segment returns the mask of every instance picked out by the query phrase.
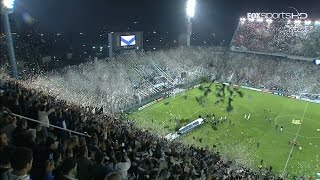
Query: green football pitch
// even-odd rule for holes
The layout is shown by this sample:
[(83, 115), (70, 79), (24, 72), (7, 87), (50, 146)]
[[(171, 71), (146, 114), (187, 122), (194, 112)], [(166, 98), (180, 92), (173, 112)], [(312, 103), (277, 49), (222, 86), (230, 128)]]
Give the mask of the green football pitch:
[[(316, 173), (320, 171), (320, 130), (320, 104), (310, 103), (303, 101), (245, 89), (241, 89), (244, 94), (244, 98), (236, 97), (233, 103), (234, 110), (230, 112), (226, 111), (226, 103), (216, 104), (215, 88), (213, 87), (211, 93), (205, 97), (205, 104), (200, 105), (195, 98), (203, 96), (203, 92), (197, 88), (181, 93), (173, 97), (165, 99), (142, 110), (134, 112), (129, 115), (130, 119), (134, 120), (139, 127), (164, 136), (175, 131), (176, 125), (176, 119), (190, 119), (190, 121), (197, 119), (201, 114), (202, 118), (208, 114), (215, 114), (215, 119), (219, 121), (214, 129), (209, 119), (206, 123), (187, 134), (182, 136), (178, 141), (199, 147), (208, 148), (214, 151), (218, 151), (225, 157), (235, 160), (239, 163), (258, 170), (261, 163), (263, 167), (272, 167), (274, 173), (280, 175), (287, 173), (291, 177), (294, 175), (307, 175), (315, 177)], [(297, 146), (290, 144), (296, 137)], [(251, 115), (248, 121), (244, 116), (249, 114)], [(293, 120), (302, 124), (296, 123), (294, 124)], [(283, 131), (279, 130), (282, 125)], [(221, 116), (223, 122), (220, 121)]]

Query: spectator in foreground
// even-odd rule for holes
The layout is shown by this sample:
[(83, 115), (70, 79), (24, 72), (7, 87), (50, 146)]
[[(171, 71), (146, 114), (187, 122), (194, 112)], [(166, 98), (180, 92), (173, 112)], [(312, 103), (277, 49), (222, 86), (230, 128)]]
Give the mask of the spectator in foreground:
[(79, 157), (77, 159), (77, 164), (78, 164), (77, 168), (79, 176), (79, 180), (89, 180), (91, 179), (91, 175), (89, 169), (91, 168), (92, 164), (92, 163), (88, 158), (88, 151), (86, 146), (81, 146), (79, 149)]
[(113, 173), (108, 174), (105, 179), (106, 180), (122, 180), (122, 178), (120, 174), (118, 173), (113, 172)]
[(9, 142), (12, 142), (12, 135), (15, 129), (16, 129), (16, 125), (17, 121), (15, 117), (13, 117), (9, 119), (9, 124), (8, 124), (2, 128), (2, 132), (3, 130), (6, 134), (9, 140)]
[(10, 169), (11, 168), (10, 161), (10, 151), (11, 149), (7, 146), (5, 147), (4, 148), (0, 150), (0, 177), (2, 177), (4, 173)]
[(42, 132), (45, 140), (46, 137), (48, 137), (48, 129), (50, 124), (49, 117), (48, 117), (51, 113), (55, 111), (55, 109), (54, 108), (47, 110), (46, 106), (44, 105), (42, 105), (39, 110), (38, 113), (38, 120), (43, 123), (42, 126)]
[(104, 159), (104, 154), (100, 151), (98, 151), (94, 153), (94, 157), (95, 163), (91, 168), (90, 173), (91, 171), (92, 179), (95, 180), (100, 180), (105, 178), (108, 173), (107, 168), (103, 163)]
[[(116, 162), (117, 162), (116, 166), (117, 168), (117, 172), (120, 173), (123, 179), (128, 179), (128, 171), (131, 166), (131, 162), (127, 155), (127, 153), (125, 152), (122, 153), (118, 151), (117, 153), (116, 151), (115, 158)], [(122, 162), (123, 158), (125, 161), (126, 162)]]
[(30, 180), (30, 176), (29, 173), (32, 167), (33, 159), (33, 153), (30, 149), (20, 147), (22, 148), (18, 148), (13, 152), (13, 156), (11, 156), (10, 161), (12, 169), (10, 169), (6, 172), (3, 174), (2, 179), (5, 180)]
[(8, 139), (6, 133), (0, 130), (0, 150), (4, 148), (6, 146), (8, 146)]
[(55, 179), (56, 180), (78, 180), (76, 179), (77, 173), (77, 165), (76, 161), (72, 158), (66, 158), (61, 165), (60, 173), (59, 173)]

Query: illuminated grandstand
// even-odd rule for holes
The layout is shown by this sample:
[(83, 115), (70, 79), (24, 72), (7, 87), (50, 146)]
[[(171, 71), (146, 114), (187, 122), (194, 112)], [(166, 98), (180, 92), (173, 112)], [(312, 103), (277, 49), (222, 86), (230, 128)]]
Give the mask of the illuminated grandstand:
[(240, 18), (238, 26), (231, 42), (231, 50), (236, 51), (243, 51), (257, 53), (264, 53), (277, 55), (282, 56), (300, 56), (306, 58), (314, 58), (319, 56), (319, 50), (320, 48), (317, 42), (320, 38), (320, 25), (319, 21), (303, 20), (278, 20), (266, 19)]

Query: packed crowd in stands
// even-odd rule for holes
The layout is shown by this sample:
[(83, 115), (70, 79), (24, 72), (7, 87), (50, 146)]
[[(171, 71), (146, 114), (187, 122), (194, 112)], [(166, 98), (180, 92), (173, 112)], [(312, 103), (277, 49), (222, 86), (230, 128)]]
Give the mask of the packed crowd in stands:
[(259, 52), (268, 53), (279, 53), (284, 54), (311, 57), (316, 57), (318, 56), (315, 51), (318, 48), (314, 48), (316, 40), (314, 39), (319, 39), (320, 27), (312, 24), (310, 25), (289, 23), (281, 21), (275, 21), (271, 23), (263, 22), (251, 22), (248, 21), (244, 22), (240, 22), (233, 39), (231, 45), (234, 48), (238, 50)]
[(180, 84), (186, 84), (204, 77), (209, 77), (221, 82), (231, 82), (240, 85), (269, 89), (276, 87), (283, 90), (288, 93), (295, 95), (303, 93), (319, 94), (320, 85), (318, 80), (320, 76), (319, 67), (310, 62), (293, 60), (286, 58), (245, 53), (231, 52), (223, 48), (212, 47), (208, 48), (195, 47), (191, 49), (185, 48), (181, 48), (164, 51), (160, 51), (149, 53), (142, 53), (127, 55), (122, 55), (112, 59), (102, 60), (98, 60), (76, 66), (67, 67), (59, 71), (32, 77), (23, 83), (25, 87), (32, 88), (48, 93), (54, 97), (85, 106), (103, 107), (106, 113), (116, 114), (120, 109), (124, 109), (131, 106), (160, 91), (159, 85), (164, 85), (170, 87)]
[[(72, 180), (77, 179), (81, 180), (126, 179), (255, 179), (259, 178), (276, 179), (271, 173), (271, 168), (262, 168), (258, 173), (221, 157), (218, 152), (210, 152), (206, 149), (198, 149), (192, 146), (188, 147), (178, 143), (171, 143), (157, 136), (135, 128), (131, 122), (122, 117), (111, 117), (104, 114), (102, 108), (85, 107), (60, 100), (41, 92), (25, 88), (19, 83), (2, 75), (0, 99), (1, 104), (0, 119), (0, 171), (2, 179), (11, 180), (45, 179), (50, 180), (55, 179)], [(65, 131), (53, 128), (49, 124), (85, 133), (84, 135), (78, 135)], [(14, 114), (19, 114), (40, 121), (41, 124), (16, 117)]]

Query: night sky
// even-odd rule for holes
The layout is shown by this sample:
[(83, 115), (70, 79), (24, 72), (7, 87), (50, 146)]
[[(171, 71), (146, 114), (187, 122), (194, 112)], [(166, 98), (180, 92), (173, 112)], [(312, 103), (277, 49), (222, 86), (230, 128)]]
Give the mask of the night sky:
[[(45, 32), (97, 32), (103, 27), (110, 31), (126, 31), (128, 27), (132, 30), (146, 31), (171, 32), (180, 33), (185, 31), (185, 4), (186, 0), (16, 0), (16, 4), (15, 17), (18, 17), (16, 22), (25, 22), (22, 20), (18, 21), (19, 17), (31, 17), (37, 20), (36, 24), (38, 29)], [(193, 20), (193, 32), (201, 34), (215, 33), (215, 36), (220, 39), (231, 39), (238, 22), (240, 16), (245, 16), (247, 12), (296, 12), (290, 7), (294, 7), (300, 12), (307, 12), (311, 20), (320, 19), (320, 0), (236, 0), (197, 0), (196, 14)]]

